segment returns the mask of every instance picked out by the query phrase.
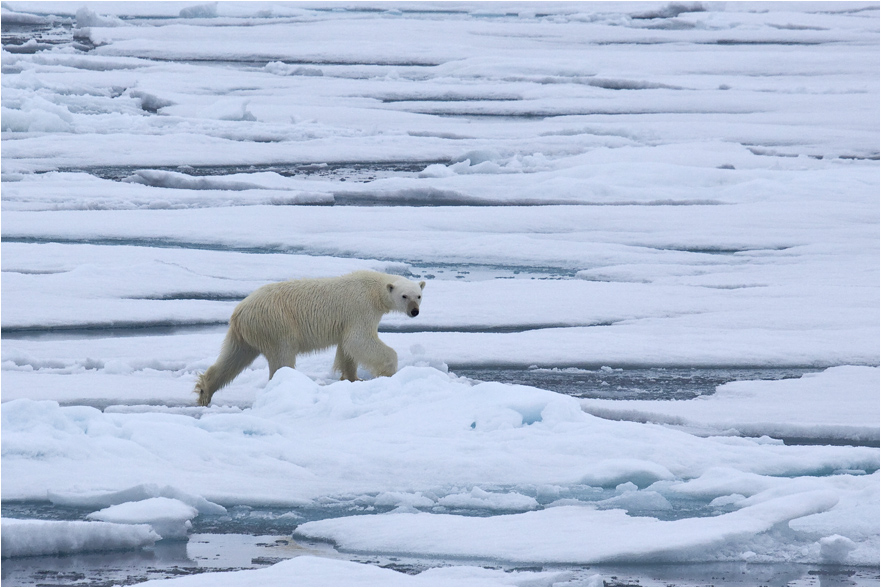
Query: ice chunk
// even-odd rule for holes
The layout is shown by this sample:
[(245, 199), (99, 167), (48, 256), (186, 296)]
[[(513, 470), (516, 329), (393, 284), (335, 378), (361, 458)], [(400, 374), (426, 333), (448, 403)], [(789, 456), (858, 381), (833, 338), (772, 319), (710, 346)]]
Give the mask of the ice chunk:
[(182, 18), (213, 18), (217, 17), (217, 2), (209, 2), (209, 3), (192, 6), (181, 9), (179, 15)]
[(133, 98), (140, 100), (141, 108), (146, 111), (155, 113), (160, 109), (165, 107), (175, 105), (172, 101), (162, 98), (150, 93), (138, 90), (130, 90), (129, 95)]
[(470, 492), (447, 495), (438, 500), (438, 505), (450, 508), (465, 509), (484, 509), (498, 511), (523, 511), (538, 508), (538, 503), (534, 498), (514, 492), (503, 493), (487, 492), (476, 486)]
[(374, 506), (391, 506), (415, 508), (426, 508), (434, 506), (437, 502), (420, 492), (413, 493), (401, 492), (383, 492), (374, 499)]
[(118, 524), (106, 522), (24, 520), (2, 518), (2, 558), (13, 557), (69, 554), (92, 551), (129, 550), (152, 545), (161, 538), (148, 524)]
[(149, 524), (164, 539), (174, 539), (185, 538), (191, 526), (191, 520), (199, 513), (196, 509), (178, 500), (159, 497), (133, 502), (128, 502), (109, 507), (88, 515), (89, 519), (115, 523), (132, 524)]
[(204, 177), (194, 177), (183, 173), (155, 170), (138, 170), (131, 176), (127, 177), (122, 181), (142, 184), (155, 187), (174, 188), (194, 190), (233, 190), (237, 191), (244, 190), (259, 189), (264, 187), (257, 183), (231, 180), (226, 178)]
[(628, 490), (617, 496), (597, 502), (598, 508), (618, 508), (626, 510), (629, 513), (645, 511), (661, 511), (672, 510), (672, 504), (664, 496), (657, 492), (649, 490), (637, 491), (639, 490)]
[(455, 172), (448, 167), (442, 164), (429, 164), (424, 170), (419, 173), (419, 177), (424, 178), (440, 178), (454, 176)]
[(710, 506), (718, 508), (727, 507), (733, 505), (737, 505), (743, 502), (747, 498), (741, 494), (729, 494), (731, 495), (722, 496), (715, 498), (709, 503)]
[(469, 151), (452, 159), (451, 163), (461, 163), (467, 161), (470, 166), (475, 166), (487, 162), (492, 162), (497, 161), (502, 157), (497, 151), (490, 149), (479, 149), (475, 150)]
[(91, 27), (115, 27), (124, 26), (125, 22), (121, 19), (115, 16), (103, 16), (84, 6), (78, 9), (76, 13), (76, 28), (81, 29)]
[(657, 481), (674, 479), (675, 477), (668, 469), (656, 463), (632, 458), (624, 458), (613, 460), (603, 460), (591, 465), (589, 472), (582, 477), (581, 482), (588, 485), (605, 487), (616, 486), (629, 481), (639, 487), (646, 487)]
[(295, 65), (291, 65), (278, 61), (273, 61), (264, 66), (264, 70), (275, 75), (286, 76), (324, 76), (323, 71), (321, 69), (314, 67), (307, 67)]
[(834, 535), (822, 538), (819, 542), (820, 546), (820, 554), (823, 561), (827, 563), (839, 564), (844, 563), (849, 553), (855, 550), (857, 546), (853, 541), (840, 535)]
[(137, 502), (152, 498), (162, 497), (176, 500), (196, 509), (199, 513), (217, 515), (226, 513), (227, 509), (218, 504), (211, 502), (200, 496), (189, 494), (171, 486), (160, 486), (156, 484), (141, 484), (127, 489), (114, 492), (48, 492), (47, 497), (53, 504), (61, 506), (86, 507), (100, 508), (113, 506), (128, 502)]

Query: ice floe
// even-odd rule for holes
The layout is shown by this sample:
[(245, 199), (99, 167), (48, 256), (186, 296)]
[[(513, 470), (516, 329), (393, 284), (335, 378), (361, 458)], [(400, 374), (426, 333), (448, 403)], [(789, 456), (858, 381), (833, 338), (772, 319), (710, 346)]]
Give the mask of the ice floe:
[[(719, 387), (714, 394), (685, 401), (583, 400), (582, 405), (589, 413), (607, 418), (671, 424), (701, 433), (722, 433), (804, 440), (849, 442), (877, 444), (879, 440), (878, 402), (881, 373), (875, 367), (840, 366), (792, 380), (732, 382)], [(835, 402), (829, 403), (829, 397), (835, 398)]]
[(569, 580), (570, 574), (563, 572), (507, 572), (472, 566), (461, 566), (433, 568), (414, 575), (369, 565), (335, 559), (306, 556), (300, 556), (260, 570), (231, 572), (217, 572), (144, 583), (140, 586), (217, 586), (221, 585), (250, 586), (445, 586), (520, 586), (551, 585), (555, 582)]
[(133, 549), (152, 545), (161, 538), (149, 525), (118, 524), (105, 522), (68, 521), (26, 520), (2, 518), (2, 558), (24, 556), (72, 554), (91, 551), (108, 551)]

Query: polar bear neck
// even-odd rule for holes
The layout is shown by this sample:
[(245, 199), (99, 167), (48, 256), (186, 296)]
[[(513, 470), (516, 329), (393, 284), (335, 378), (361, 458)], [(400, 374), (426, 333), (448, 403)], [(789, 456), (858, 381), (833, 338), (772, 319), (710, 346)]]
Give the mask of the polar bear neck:
[(354, 288), (362, 289), (363, 294), (373, 308), (382, 316), (394, 310), (392, 303), (387, 293), (388, 292), (387, 285), (396, 282), (401, 277), (368, 270), (359, 270), (338, 278), (344, 280), (350, 279)]

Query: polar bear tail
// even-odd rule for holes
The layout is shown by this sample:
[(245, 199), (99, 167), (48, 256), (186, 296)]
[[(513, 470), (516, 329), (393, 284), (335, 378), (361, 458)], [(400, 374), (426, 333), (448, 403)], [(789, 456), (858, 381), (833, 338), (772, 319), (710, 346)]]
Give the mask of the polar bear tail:
[(225, 338), (217, 361), (203, 373), (199, 375), (195, 390), (198, 395), (198, 405), (207, 406), (210, 402), (213, 395), (216, 391), (227, 384), (256, 359), (260, 352), (245, 341), (232, 325)]

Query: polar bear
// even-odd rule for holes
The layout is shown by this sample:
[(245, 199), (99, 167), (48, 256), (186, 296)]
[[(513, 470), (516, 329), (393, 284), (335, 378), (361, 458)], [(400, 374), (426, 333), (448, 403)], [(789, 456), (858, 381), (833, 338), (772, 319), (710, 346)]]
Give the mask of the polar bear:
[(365, 366), (376, 376), (392, 376), (397, 370), (397, 353), (379, 339), (377, 329), (382, 316), (395, 310), (411, 317), (418, 316), (425, 282), (416, 283), (403, 277), (371, 271), (358, 271), (338, 277), (291, 280), (262, 286), (245, 298), (233, 311), (218, 360), (199, 377), (195, 390), (200, 405), (207, 406), (216, 391), (231, 381), (261, 353), (268, 359), (270, 380), (278, 369), (285, 366), (294, 368), (297, 355), (337, 346), (334, 369), (341, 373), (341, 379), (356, 381), (358, 364)]

